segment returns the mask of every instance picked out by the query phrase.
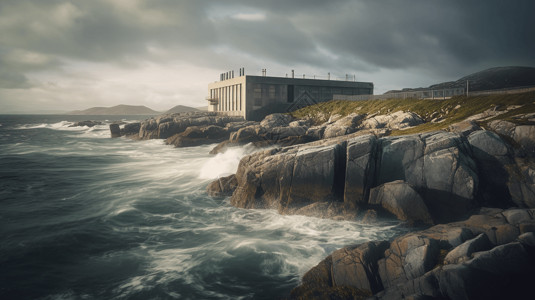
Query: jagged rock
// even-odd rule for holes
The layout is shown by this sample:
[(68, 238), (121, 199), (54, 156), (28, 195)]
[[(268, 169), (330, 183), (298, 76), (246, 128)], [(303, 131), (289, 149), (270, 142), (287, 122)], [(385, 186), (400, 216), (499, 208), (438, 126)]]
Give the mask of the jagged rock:
[(125, 124), (123, 128), (121, 130), (121, 135), (129, 136), (134, 135), (138, 135), (141, 127), (141, 123), (139, 122), (135, 122), (133, 123), (129, 123)]
[(229, 138), (229, 133), (225, 128), (218, 126), (212, 125), (207, 126), (190, 126), (184, 131), (180, 133), (166, 139), (166, 144), (170, 145), (174, 145), (176, 147), (188, 147), (201, 145), (206, 144), (216, 143)]
[[(310, 271), (303, 277), (302, 284), (292, 291), (291, 298), (298, 298), (304, 295), (311, 296), (310, 291), (326, 290), (330, 291), (329, 297), (342, 297), (338, 289), (343, 286), (351, 286), (360, 290), (370, 289), (375, 294), (371, 299), (426, 299), (430, 298), (447, 299), (491, 299), (522, 298), (531, 293), (531, 284), (535, 278), (535, 273), (532, 269), (535, 257), (535, 234), (531, 232), (520, 235), (516, 234), (512, 241), (502, 240), (492, 244), (485, 234), (481, 232), (483, 226), (509, 225), (515, 227), (507, 222), (505, 215), (510, 216), (511, 220), (526, 213), (531, 217), (532, 211), (522, 209), (523, 213), (515, 210), (481, 209), (480, 214), (471, 216), (470, 220), (438, 225), (421, 231), (409, 233), (397, 238), (390, 243), (384, 242), (377, 248), (378, 242), (370, 242), (337, 250)], [(374, 247), (383, 251), (368, 251)], [(480, 234), (473, 239), (472, 232)], [(446, 252), (444, 263), (440, 260)], [(520, 222), (527, 221), (522, 216)]]
[(379, 115), (368, 118), (362, 121), (362, 128), (371, 129), (381, 128), (398, 129), (403, 129), (414, 126), (424, 123), (424, 122), (417, 114), (410, 112), (399, 111), (386, 115)]
[(474, 252), (483, 251), (492, 248), (492, 245), (485, 233), (482, 233), (473, 239), (469, 240), (458, 246), (448, 253), (445, 258), (444, 261), (445, 264), (453, 264), (462, 262), (468, 260)]
[(466, 120), (451, 125), (448, 127), (448, 131), (460, 134), (464, 136), (468, 136), (471, 133), (475, 131), (481, 130), (480, 126), (475, 123), (474, 121)]
[(382, 283), (377, 270), (377, 261), (384, 256), (384, 252), (389, 246), (389, 242), (371, 242), (352, 247), (347, 247), (336, 251), (332, 253), (332, 277), (333, 285), (338, 286), (350, 286), (359, 289), (376, 293), (383, 289)]
[[(249, 208), (274, 207), (285, 213), (290, 213), (294, 210), (316, 202), (344, 201), (346, 209), (351, 210), (367, 204), (369, 189), (375, 185), (397, 180), (403, 180), (416, 190), (423, 191), (421, 195), (433, 219), (439, 221), (450, 220), (460, 217), (471, 209), (478, 179), (473, 170), (475, 164), (465, 153), (468, 146), (464, 144), (459, 135), (451, 133), (437, 132), (428, 134), (402, 137), (390, 137), (378, 139), (372, 136), (343, 136), (298, 146), (279, 148), (250, 155), (242, 160), (237, 172), (239, 191), (233, 195), (231, 203), (239, 207)], [(374, 153), (380, 153), (380, 157), (374, 157)], [(428, 222), (432, 218), (423, 218)]]
[(139, 139), (165, 139), (184, 131), (191, 126), (207, 126), (211, 125), (223, 127), (232, 122), (243, 122), (243, 117), (235, 116), (218, 115), (217, 113), (211, 112), (186, 112), (188, 113), (165, 114), (141, 122), (139, 133)]
[(323, 138), (330, 138), (349, 134), (355, 132), (360, 122), (366, 115), (359, 115), (354, 113), (339, 119), (331, 123), (326, 125), (323, 135)]
[(382, 138), (381, 149), (380, 166), (376, 175), (376, 181), (378, 185), (397, 180), (403, 180), (420, 192), (434, 220), (441, 222), (459, 218), (467, 213), (473, 207), (473, 201), (478, 185), (478, 177), (475, 171), (475, 164), (467, 153), (467, 146), (458, 134), (442, 132), (435, 132), (426, 134), (387, 138)]
[(268, 129), (276, 127), (287, 127), (293, 119), (291, 115), (276, 113), (267, 116), (260, 122), (260, 126), (261, 126)]
[(103, 123), (99, 121), (85, 120), (87, 121), (82, 121), (76, 122), (68, 126), (69, 127), (81, 127), (85, 126), (89, 127), (93, 127), (97, 125), (102, 125)]
[(327, 126), (325, 125), (322, 125), (318, 126), (314, 126), (307, 129), (306, 135), (310, 136), (318, 140), (323, 138), (325, 130)]
[(491, 129), (502, 135), (507, 136), (511, 138), (516, 142), (525, 150), (527, 155), (531, 156), (535, 156), (535, 125), (517, 125), (511, 122), (503, 120), (495, 120), (488, 124)]
[(207, 192), (209, 196), (216, 197), (224, 197), (231, 196), (237, 186), (237, 182), (236, 178), (234, 174), (225, 177), (221, 177), (214, 181), (210, 183), (207, 187)]
[[(513, 150), (500, 136), (493, 132), (485, 130), (474, 132), (468, 136), (468, 141), (471, 146), (474, 158), (477, 164), (478, 171), (482, 184), (479, 190), (479, 195), (485, 205), (500, 207), (507, 207), (512, 205), (514, 200), (511, 196), (508, 185), (514, 186), (520, 184), (515, 172), (509, 172), (516, 169), (513, 158)], [(521, 192), (523, 187), (519, 187)]]
[(378, 205), (387, 211), (393, 214), (400, 220), (427, 224), (433, 224), (433, 221), (424, 202), (418, 193), (408, 184), (400, 180), (384, 184), (371, 190), (369, 203), (373, 205)]
[(119, 125), (120, 124), (118, 124), (113, 123), (109, 125), (110, 130), (112, 139), (113, 138), (116, 138), (121, 136), (121, 131)]
[(367, 135), (363, 136), (357, 137), (348, 140), (347, 144), (346, 157), (345, 184), (344, 197), (344, 203), (349, 207), (355, 209), (359, 206), (363, 206), (367, 204), (368, 201), (369, 191), (373, 183), (375, 167), (375, 163), (377, 148), (377, 140), (375, 136), (371, 135)]

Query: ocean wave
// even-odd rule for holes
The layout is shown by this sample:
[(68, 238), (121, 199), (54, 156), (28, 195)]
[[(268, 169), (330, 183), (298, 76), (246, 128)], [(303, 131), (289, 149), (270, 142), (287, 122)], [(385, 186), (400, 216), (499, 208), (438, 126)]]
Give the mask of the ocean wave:
[(220, 153), (216, 155), (208, 160), (204, 164), (201, 168), (198, 177), (202, 179), (215, 179), (219, 177), (225, 176), (236, 173), (237, 168), (241, 159), (245, 156), (259, 150), (259, 149), (250, 144), (240, 147), (235, 147), (227, 149), (224, 153)]

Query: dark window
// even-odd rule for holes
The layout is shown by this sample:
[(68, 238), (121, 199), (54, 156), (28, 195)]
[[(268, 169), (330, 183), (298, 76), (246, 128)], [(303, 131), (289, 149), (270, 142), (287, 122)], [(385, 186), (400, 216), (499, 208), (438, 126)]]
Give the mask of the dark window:
[(287, 88), (287, 102), (289, 103), (293, 103), (294, 99), (294, 86), (292, 85), (288, 85)]

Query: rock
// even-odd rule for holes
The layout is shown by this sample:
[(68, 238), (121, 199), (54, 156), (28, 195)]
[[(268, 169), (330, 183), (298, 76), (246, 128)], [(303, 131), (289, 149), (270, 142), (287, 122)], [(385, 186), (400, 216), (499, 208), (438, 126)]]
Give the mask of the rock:
[(123, 128), (121, 130), (121, 135), (128, 136), (140, 135), (139, 134), (139, 132), (141, 127), (141, 123), (139, 122), (135, 122), (133, 123), (129, 123), (125, 124)]
[(174, 145), (176, 147), (188, 147), (216, 143), (229, 138), (229, 133), (225, 128), (218, 126), (212, 125), (207, 126), (190, 126), (184, 131), (171, 137), (166, 139), (166, 144), (170, 145)]
[(299, 215), (303, 215), (320, 218), (327, 218), (337, 220), (354, 220), (356, 217), (356, 211), (350, 214), (348, 211), (344, 210), (343, 203), (337, 202), (317, 202), (303, 207), (296, 210), (293, 214)]
[(472, 208), (479, 181), (475, 171), (475, 164), (467, 153), (468, 146), (463, 141), (458, 134), (442, 132), (433, 132), (428, 134), (386, 138), (382, 138), (380, 164), (375, 180), (378, 185), (397, 180), (403, 180), (420, 192), (431, 215), (436, 222), (443, 222), (461, 218)]
[(400, 220), (427, 224), (433, 224), (433, 221), (424, 202), (418, 193), (406, 183), (400, 180), (388, 183), (387, 183), (371, 190), (369, 203), (375, 205), (379, 205), (387, 211), (393, 214)]
[(504, 274), (525, 273), (531, 271), (531, 266), (526, 263), (531, 261), (529, 255), (522, 244), (518, 242), (515, 242), (497, 246), (490, 250), (477, 253), (474, 259), (466, 263), (469, 267), (500, 275)]
[(511, 150), (505, 142), (496, 134), (490, 131), (485, 130), (482, 130), (471, 133), (468, 137), (468, 141), (474, 150), (474, 155), (481, 159), (490, 159), (490, 157), (494, 157), (500, 159), (502, 158), (509, 162), (508, 158), (512, 157), (511, 156)]
[(278, 208), (281, 213), (291, 213), (300, 208), (316, 202), (328, 202), (341, 198), (343, 187), (337, 185), (344, 182), (337, 179), (341, 172), (340, 167), (345, 164), (345, 149), (337, 144), (323, 145), (294, 146), (263, 151), (244, 157), (240, 162), (236, 175), (238, 181), (239, 189), (232, 195), (231, 204), (243, 208)]
[(361, 221), (362, 223), (367, 224), (374, 224), (377, 220), (377, 211), (376, 211), (372, 209), (368, 209), (365, 213)]
[(483, 205), (499, 207), (507, 207), (512, 205), (512, 199), (508, 187), (508, 183), (511, 177), (508, 170), (514, 163), (513, 156), (513, 152), (510, 146), (500, 137), (497, 134), (490, 131), (483, 130), (474, 132), (468, 136), (468, 141), (471, 146), (474, 158), (477, 164), (478, 172), (482, 183), (479, 190), (479, 194)]
[(353, 247), (347, 247), (333, 252), (332, 257), (332, 280), (334, 286), (350, 286), (359, 289), (376, 293), (383, 289), (380, 277), (378, 271), (377, 261), (384, 256), (384, 252), (389, 246), (389, 242), (369, 242)]
[[(470, 232), (480, 232), (483, 227), (491, 228), (503, 225), (511, 226), (499, 209), (481, 209), (481, 214), (471, 216), (469, 220), (439, 225), (420, 231), (408, 233), (395, 239), (391, 242), (370, 242), (337, 250), (305, 275), (300, 286), (292, 291), (292, 298), (319, 295), (319, 290), (329, 291), (328, 296), (340, 297), (341, 293), (336, 290), (348, 286), (361, 291), (371, 291), (374, 295), (372, 299), (432, 299), (493, 299), (522, 298), (531, 293), (531, 285), (535, 277), (532, 267), (535, 262), (535, 233), (531, 232), (519, 235), (517, 231), (513, 241), (504, 240), (495, 244), (483, 232), (472, 239)], [(511, 218), (523, 215), (520, 211), (512, 211), (504, 214)], [(531, 211), (522, 208), (523, 212), (531, 215)]]
[(528, 211), (527, 211), (523, 209), (510, 209), (502, 212), (508, 223), (514, 225), (518, 225), (521, 223), (528, 222), (532, 220), (531, 216)]
[(438, 260), (438, 255), (440, 250), (438, 241), (427, 237), (421, 234), (408, 234), (394, 240), (391, 244), (389, 249), (385, 251), (385, 258), (379, 260), (378, 264), (380, 277), (385, 288), (393, 286), (419, 277), (423, 275), (434, 267)]
[(375, 136), (371, 135), (366, 135), (349, 139), (347, 143), (346, 158), (345, 183), (344, 198), (344, 203), (349, 207), (355, 209), (359, 206), (365, 206), (368, 201), (370, 187), (372, 186), (374, 176), (377, 147), (377, 140)]
[(364, 115), (359, 115), (354, 113), (339, 119), (331, 123), (326, 125), (323, 136), (323, 138), (330, 138), (334, 137), (341, 136), (355, 132), (360, 122), (364, 117)]
[(68, 126), (69, 127), (81, 127), (85, 126), (89, 127), (93, 127), (97, 125), (103, 125), (103, 123), (99, 121), (85, 120), (87, 121), (82, 121), (76, 122)]
[(525, 245), (533, 249), (535, 249), (535, 233), (533, 232), (528, 232), (521, 234), (518, 238), (519, 242), (520, 242)]
[(276, 113), (267, 116), (260, 122), (260, 126), (261, 126), (268, 129), (270, 128), (279, 127), (287, 127), (293, 119), (291, 115)]
[(121, 136), (121, 132), (120, 128), (118, 124), (113, 123), (109, 125), (110, 130), (112, 139), (113, 138), (116, 138)]
[(457, 133), (463, 136), (467, 136), (471, 133), (475, 131), (481, 130), (481, 128), (474, 121), (466, 120), (451, 125), (448, 127), (448, 131), (452, 132)]
[(470, 259), (472, 254), (472, 253), (487, 250), (493, 247), (487, 236), (483, 232), (473, 239), (469, 240), (458, 246), (448, 253), (445, 258), (444, 261), (445, 264), (456, 264)]
[(325, 130), (327, 126), (326, 125), (323, 125), (319, 126), (314, 126), (307, 129), (306, 135), (309, 136), (310, 136), (317, 140), (322, 139), (324, 135)]
[(184, 131), (191, 126), (207, 126), (211, 125), (215, 126), (224, 127), (229, 123), (236, 122), (243, 122), (243, 117), (220, 115), (214, 112), (185, 112), (187, 113), (164, 114), (144, 121), (140, 123), (139, 138), (142, 139), (165, 139)]
[(529, 156), (535, 156), (535, 125), (523, 125), (521, 126), (516, 126), (514, 133), (514, 140), (522, 146), (525, 150)]
[(237, 182), (236, 178), (234, 174), (228, 176), (219, 178), (210, 183), (207, 187), (207, 192), (209, 196), (216, 197), (224, 197), (231, 196), (237, 186)]
[(409, 112), (398, 111), (387, 115), (380, 115), (369, 117), (362, 121), (361, 127), (366, 129), (387, 128), (396, 130), (399, 129), (404, 129), (424, 123), (424, 122), (416, 113)]
[(516, 142), (523, 148), (527, 155), (531, 156), (535, 155), (535, 125), (517, 125), (511, 122), (502, 120), (495, 120), (488, 124), (490, 128), (499, 134), (506, 136), (512, 139)]

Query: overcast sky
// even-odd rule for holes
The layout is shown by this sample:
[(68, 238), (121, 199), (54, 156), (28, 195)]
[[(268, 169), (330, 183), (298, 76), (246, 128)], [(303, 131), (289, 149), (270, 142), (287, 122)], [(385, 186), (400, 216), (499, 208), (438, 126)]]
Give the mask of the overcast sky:
[(535, 66), (535, 0), (487, 0), (483, 1), (453, 0), (218, 0), (0, 0), (0, 113), (57, 111), (123, 104), (144, 105), (157, 110), (165, 110), (179, 104), (197, 107), (206, 105), (207, 83), (218, 80), (221, 72), (244, 67), (248, 75), (259, 75), (265, 67), (269, 76), (284, 76), (293, 69), (298, 75), (344, 77), (347, 73), (361, 81), (374, 82), (376, 94), (392, 89), (426, 86), (439, 82), (454, 80), (474, 72), (497, 66)]

